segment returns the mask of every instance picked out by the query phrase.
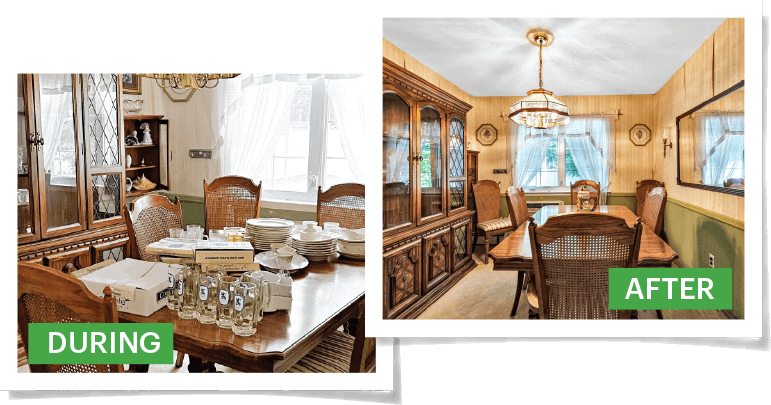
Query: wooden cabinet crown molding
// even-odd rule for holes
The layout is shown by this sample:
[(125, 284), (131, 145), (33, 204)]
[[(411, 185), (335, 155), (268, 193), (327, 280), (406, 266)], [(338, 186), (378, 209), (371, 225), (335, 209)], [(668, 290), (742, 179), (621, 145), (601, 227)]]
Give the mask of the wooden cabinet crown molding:
[(412, 72), (398, 65), (392, 61), (383, 57), (383, 80), (409, 89), (425, 99), (430, 100), (442, 106), (465, 116), (470, 110), (472, 106), (433, 84), (418, 76)]

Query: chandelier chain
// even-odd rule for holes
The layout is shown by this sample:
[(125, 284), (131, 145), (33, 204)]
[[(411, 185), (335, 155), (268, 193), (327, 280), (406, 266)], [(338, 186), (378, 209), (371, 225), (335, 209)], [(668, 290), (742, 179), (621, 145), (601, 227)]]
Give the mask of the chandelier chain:
[(543, 41), (540, 39), (538, 40), (539, 44), (539, 88), (543, 88), (542, 73), (542, 51)]

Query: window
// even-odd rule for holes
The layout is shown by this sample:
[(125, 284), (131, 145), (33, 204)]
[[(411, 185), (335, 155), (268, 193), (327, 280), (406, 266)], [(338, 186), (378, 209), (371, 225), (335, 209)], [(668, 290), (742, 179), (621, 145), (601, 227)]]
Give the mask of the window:
[(581, 179), (573, 158), (570, 148), (566, 147), (565, 137), (553, 138), (548, 147), (545, 158), (541, 166), (536, 169), (535, 174), (530, 182), (522, 186), (528, 189), (541, 189), (546, 188), (569, 187), (570, 184)]
[[(297, 202), (315, 202), (318, 188), (327, 189), (332, 185), (349, 182), (363, 182), (356, 158), (359, 140), (362, 136), (364, 116), (359, 85), (356, 78), (341, 78), (327, 79), (325, 75), (275, 75), (259, 76), (249, 75), (238, 86), (238, 103), (229, 101), (224, 105), (233, 105), (232, 110), (225, 110), (226, 121), (223, 127), (225, 142), (222, 165), (224, 174), (236, 174), (252, 178), (255, 182), (262, 181), (264, 198)], [(225, 97), (233, 97), (229, 92)]]

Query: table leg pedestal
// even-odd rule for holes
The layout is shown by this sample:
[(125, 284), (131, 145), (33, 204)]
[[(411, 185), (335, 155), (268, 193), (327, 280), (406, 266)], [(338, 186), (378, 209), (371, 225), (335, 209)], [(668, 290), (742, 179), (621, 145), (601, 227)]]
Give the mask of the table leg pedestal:
[(518, 271), (516, 292), (512, 309), (510, 316), (513, 317), (516, 315), (517, 310), (521, 296), (522, 290), (523, 290), (524, 278), (525, 272), (521, 271)]

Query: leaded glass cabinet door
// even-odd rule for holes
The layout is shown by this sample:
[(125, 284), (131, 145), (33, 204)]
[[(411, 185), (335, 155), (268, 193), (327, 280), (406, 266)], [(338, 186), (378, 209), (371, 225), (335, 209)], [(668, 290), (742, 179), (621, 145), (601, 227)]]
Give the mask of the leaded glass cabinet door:
[(411, 135), (412, 105), (396, 92), (386, 91), (383, 95), (383, 229), (386, 234), (394, 233), (407, 228), (414, 226), (413, 202), (413, 163)]
[(123, 120), (120, 97), (122, 90), (122, 80), (119, 74), (90, 73), (82, 75), (84, 102), (84, 125), (86, 145), (86, 192), (88, 204), (87, 212), (89, 227), (94, 228), (121, 222), (121, 208), (124, 204), (126, 191), (124, 162), (125, 150), (123, 139)]
[(86, 225), (84, 196), (82, 127), (78, 119), (81, 96), (78, 91), (80, 80), (79, 76), (68, 74), (36, 74), (32, 76), (35, 96), (35, 117), (36, 133), (40, 134), (39, 141), (36, 146), (41, 234), (43, 238), (55, 237), (86, 229)]
[(449, 142), (448, 140), (449, 180), (449, 188), (450, 192), (449, 199), (450, 212), (465, 209), (466, 201), (467, 183), (465, 165), (465, 123), (460, 117), (450, 114), (448, 124)]
[(436, 107), (429, 105), (421, 105), (419, 112), (419, 123), (416, 156), (418, 176), (418, 225), (444, 217), (445, 213), (446, 196), (444, 192), (446, 171), (446, 159), (444, 155), (444, 126), (443, 113)]
[(32, 75), (17, 74), (17, 81), (17, 206), (17, 243), (24, 243), (40, 240), (39, 213), (39, 207), (37, 187), (37, 180), (36, 153), (38, 140), (35, 122)]

